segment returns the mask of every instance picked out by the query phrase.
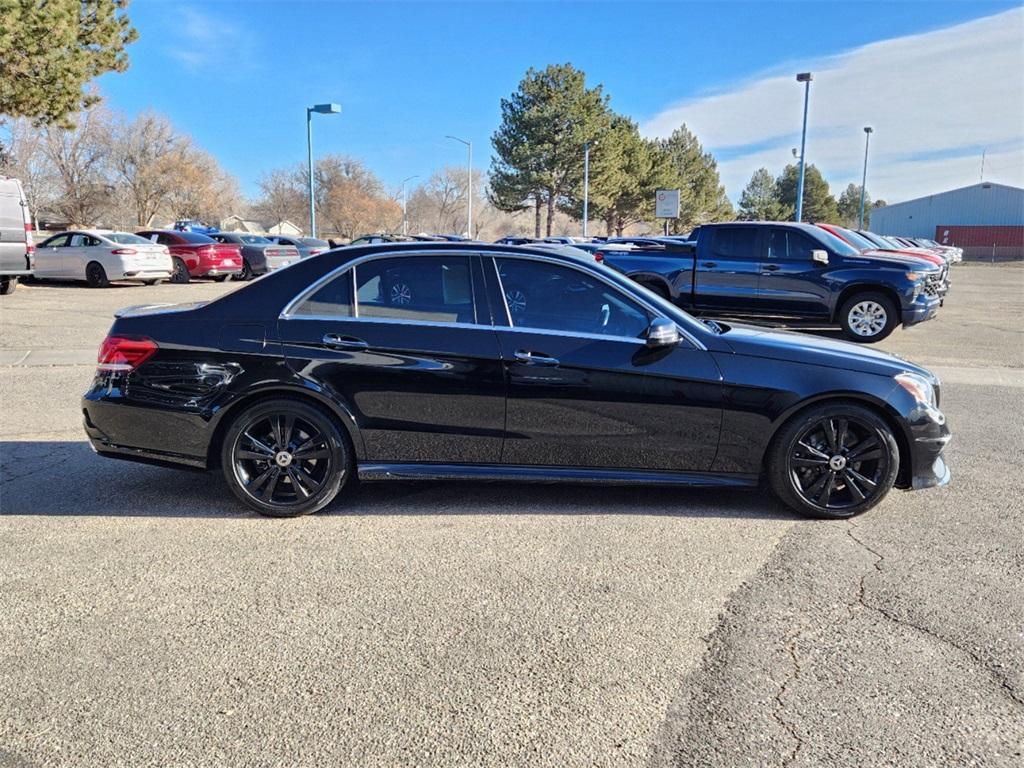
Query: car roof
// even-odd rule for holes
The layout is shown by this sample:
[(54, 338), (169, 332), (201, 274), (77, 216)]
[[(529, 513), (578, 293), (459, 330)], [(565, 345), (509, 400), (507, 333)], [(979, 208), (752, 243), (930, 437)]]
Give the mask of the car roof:
[[(403, 252), (414, 253), (464, 253), (468, 255), (477, 254), (511, 254), (534, 255), (549, 257), (553, 256), (568, 263), (579, 263), (578, 257), (560, 253), (559, 248), (541, 247), (534, 245), (515, 245), (499, 244), (470, 241), (420, 241), (418, 242), (400, 242), (369, 244), (362, 244), (355, 246), (346, 246), (345, 250), (351, 251), (353, 258), (380, 253), (393, 253), (400, 256)], [(574, 248), (567, 244), (549, 243), (548, 246), (562, 246), (566, 248)]]

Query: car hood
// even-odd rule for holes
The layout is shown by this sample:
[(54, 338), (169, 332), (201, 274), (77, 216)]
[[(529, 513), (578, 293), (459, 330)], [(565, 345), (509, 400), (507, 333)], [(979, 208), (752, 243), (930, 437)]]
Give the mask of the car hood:
[(799, 332), (776, 330), (754, 326), (730, 323), (729, 328), (720, 338), (727, 342), (735, 354), (814, 365), (888, 376), (892, 376), (902, 372), (913, 372), (932, 380), (937, 380), (931, 372), (896, 355), (859, 344)]
[(901, 266), (913, 271), (928, 271), (932, 270), (939, 271), (938, 265), (924, 254), (905, 252), (874, 250), (868, 250), (855, 257), (846, 257), (843, 263), (864, 264), (871, 264), (888, 267)]

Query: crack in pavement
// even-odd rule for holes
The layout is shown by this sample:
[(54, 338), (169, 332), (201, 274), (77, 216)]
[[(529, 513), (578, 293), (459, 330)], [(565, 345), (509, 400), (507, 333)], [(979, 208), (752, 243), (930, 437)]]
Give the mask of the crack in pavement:
[[(866, 598), (866, 580), (873, 572), (869, 570), (861, 576), (858, 603), (865, 608), (873, 611), (895, 624), (908, 627), (942, 644), (959, 652), (974, 661), (976, 665), (982, 668), (996, 685), (1015, 703), (1024, 707), (1024, 699), (1001, 673), (991, 667), (981, 656), (971, 649), (963, 647), (928, 628), (914, 623), (898, 616), (883, 607), (869, 603)], [(848, 536), (863, 549), (876, 558), (872, 571), (883, 574), (882, 564), (886, 557), (852, 533), (856, 527), (850, 519), (846, 529)]]
[(783, 699), (789, 688), (790, 684), (800, 679), (801, 669), (795, 648), (797, 640), (803, 634), (803, 628), (790, 636), (785, 649), (790, 657), (792, 664), (792, 672), (785, 679), (774, 697), (777, 706), (772, 716), (794, 741), (794, 746), (788, 757), (784, 758), (782, 763), (783, 767), (792, 765), (797, 758), (804, 744), (803, 740), (797, 731), (795, 725), (781, 716), (786, 709), (786, 705)]

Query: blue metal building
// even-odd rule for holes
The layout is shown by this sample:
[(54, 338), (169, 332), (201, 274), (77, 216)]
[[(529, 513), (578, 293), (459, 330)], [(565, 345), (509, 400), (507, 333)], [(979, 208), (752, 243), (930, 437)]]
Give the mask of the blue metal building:
[(870, 214), (870, 229), (880, 234), (913, 237), (936, 238), (937, 227), (1024, 227), (1024, 189), (990, 182), (982, 182), (977, 184), (873, 209)]

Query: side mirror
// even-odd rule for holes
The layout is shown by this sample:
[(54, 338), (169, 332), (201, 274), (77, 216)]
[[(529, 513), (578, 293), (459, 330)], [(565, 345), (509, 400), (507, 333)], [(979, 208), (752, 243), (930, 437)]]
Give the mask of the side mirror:
[(829, 255), (827, 251), (819, 249), (815, 249), (811, 251), (812, 261), (827, 265), (829, 262)]
[(674, 322), (664, 317), (658, 317), (652, 321), (647, 331), (646, 338), (646, 347), (659, 348), (678, 344), (681, 338), (678, 328)]

